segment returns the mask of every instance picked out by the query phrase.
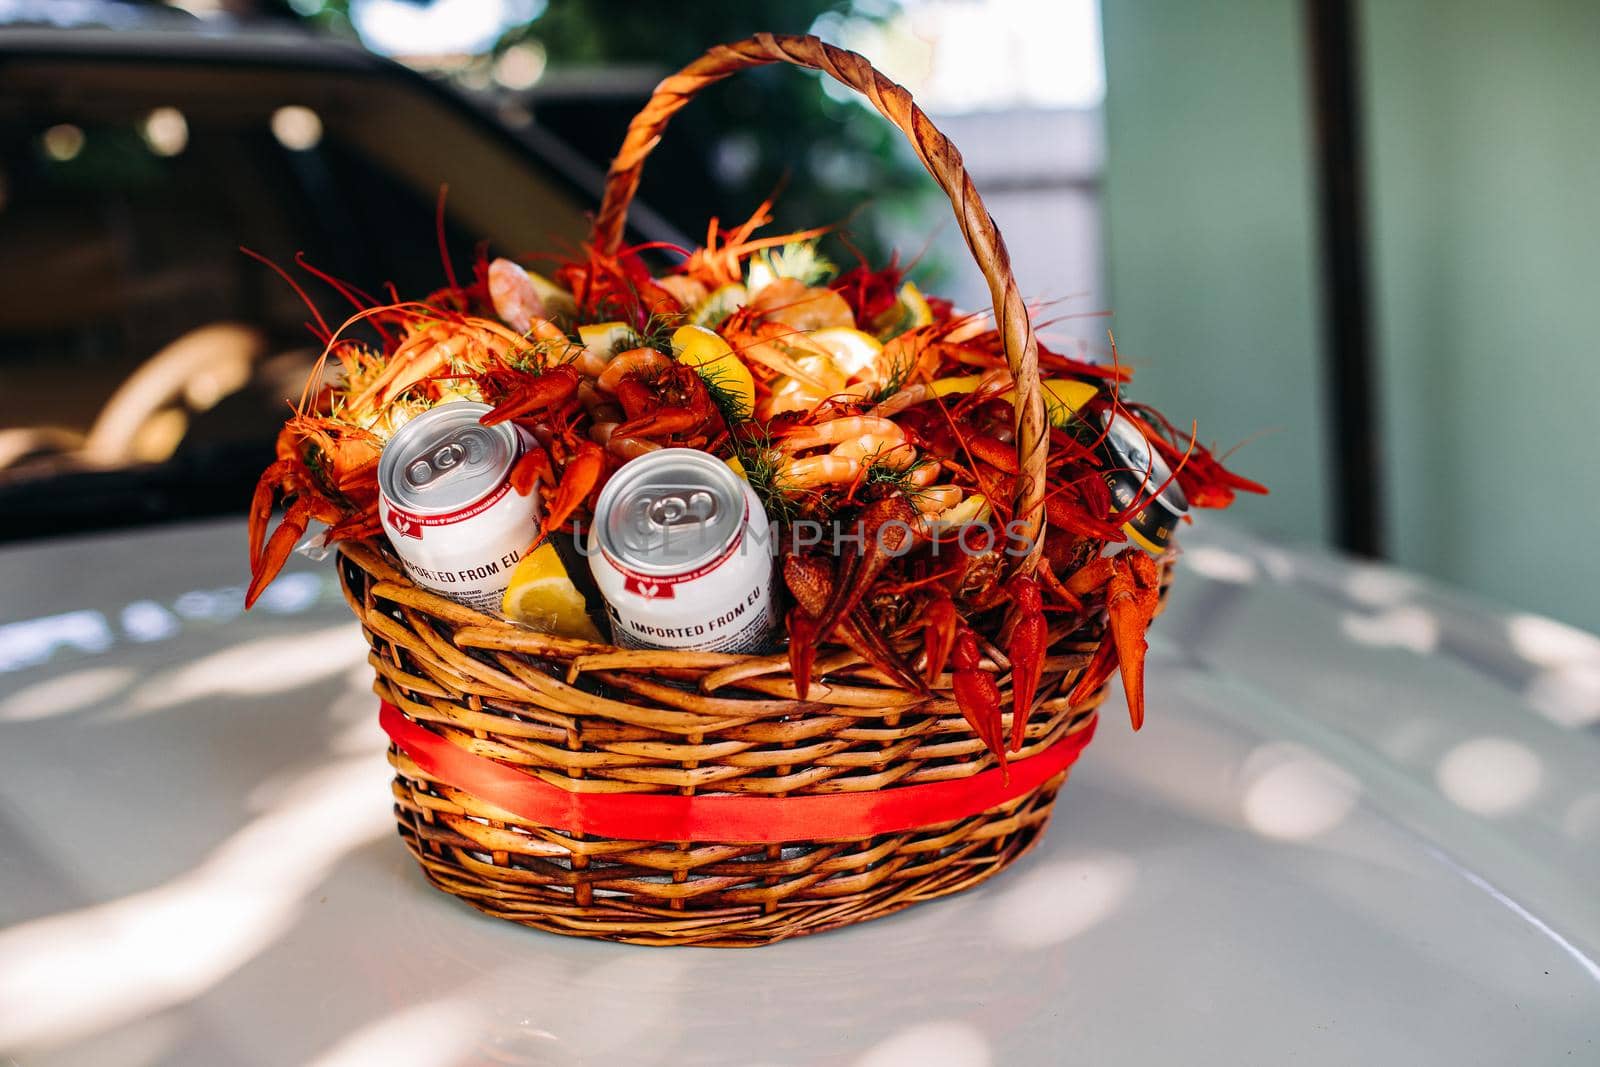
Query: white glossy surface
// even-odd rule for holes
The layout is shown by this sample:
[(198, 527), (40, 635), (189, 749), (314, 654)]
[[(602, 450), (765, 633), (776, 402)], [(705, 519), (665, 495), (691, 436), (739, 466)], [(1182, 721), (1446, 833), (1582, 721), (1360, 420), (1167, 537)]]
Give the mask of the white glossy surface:
[(1044, 845), (982, 889), (872, 924), (754, 951), (647, 949), (562, 939), (487, 919), (426, 886), (392, 831), (384, 756), (359, 636), (324, 568), (298, 561), (263, 609), (238, 615), (244, 530), (230, 522), (0, 551), (0, 1063), (55, 1064), (543, 1064), (942, 1065), (1218, 1063), (1598, 1063), (1600, 1052), (1600, 640), (1535, 618), (1496, 616), (1403, 574), (1257, 544), (1212, 525), (1191, 532), (1184, 575), (1152, 638), (1149, 723), (1138, 737), (1109, 715), (1068, 786)]

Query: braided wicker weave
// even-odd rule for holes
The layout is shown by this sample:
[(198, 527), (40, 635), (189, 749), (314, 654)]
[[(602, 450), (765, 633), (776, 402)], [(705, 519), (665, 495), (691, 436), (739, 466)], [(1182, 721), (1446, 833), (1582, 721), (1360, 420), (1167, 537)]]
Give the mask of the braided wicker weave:
[[(950, 697), (948, 673), (935, 686), (933, 700), (901, 689), (840, 646), (821, 648), (807, 700), (799, 701), (786, 657), (621, 649), (539, 634), (487, 617), (413, 586), (382, 541), (343, 545), (339, 577), (371, 646), (377, 693), (413, 724), (468, 752), (575, 794), (737, 795), (779, 798), (869, 793), (974, 777), (996, 766)], [(616, 839), (572, 833), (523, 819), (434, 777), (397, 746), (390, 752), (399, 832), (432, 883), (490, 914), (549, 931), (645, 944), (758, 945), (868, 919), (982, 883), (1027, 850), (1043, 831), (1065, 770), (1002, 805), (969, 817), (865, 839), (820, 839), (754, 844)], [(632, 124), (612, 168), (593, 232), (597, 249), (615, 251), (643, 163), (671, 116), (703, 87), (744, 68), (778, 62), (816, 69), (857, 90), (906, 134), (930, 173), (948, 194), (973, 255), (988, 281), (1017, 388), (1017, 444), (1021, 470), (1014, 514), (1040, 529), (1047, 439), (1034, 336), (1003, 242), (953, 147), (901, 89), (859, 57), (808, 36), (760, 36), (716, 48), (663, 82)], [(1020, 761), (1092, 727), (1102, 692), (1074, 707), (1065, 698), (1103, 635), (1099, 629), (1053, 635)], [(1005, 671), (1004, 656), (987, 646), (989, 662)], [(1005, 707), (1010, 707), (1009, 676), (1000, 674)]]

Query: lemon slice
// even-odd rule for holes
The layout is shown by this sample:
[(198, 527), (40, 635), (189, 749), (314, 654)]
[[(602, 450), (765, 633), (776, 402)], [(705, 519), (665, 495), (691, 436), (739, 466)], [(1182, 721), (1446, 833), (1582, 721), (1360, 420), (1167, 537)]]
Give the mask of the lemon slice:
[(990, 510), (986, 497), (981, 494), (975, 494), (965, 498), (958, 503), (938, 513), (936, 520), (939, 524), (954, 527), (983, 521), (988, 517)]
[(600, 642), (604, 641), (587, 611), (584, 597), (570, 579), (553, 544), (546, 542), (520, 561), (513, 572), (502, 602), (502, 612), (513, 621), (542, 632)]
[(739, 283), (731, 283), (720, 287), (710, 293), (703, 302), (695, 308), (690, 318), (693, 324), (703, 326), (715, 326), (747, 302), (749, 295), (745, 286)]
[(578, 334), (586, 350), (591, 354), (604, 360), (608, 359), (624, 345), (631, 346), (636, 336), (635, 331), (625, 323), (617, 321), (583, 325), (578, 327)]
[(904, 308), (909, 321), (905, 328), (909, 329), (929, 325), (933, 323), (933, 314), (930, 306), (916, 285), (910, 281), (905, 281), (898, 293), (900, 307)]
[(848, 377), (853, 377), (876, 365), (882, 356), (884, 346), (879, 340), (864, 332), (850, 327), (829, 327), (810, 332), (807, 337), (827, 351), (834, 365)]
[(924, 296), (913, 282), (905, 281), (898, 292), (895, 305), (877, 317), (873, 323), (878, 336), (886, 340), (912, 329), (933, 324), (934, 319), (932, 311)]
[[(1074, 413), (1097, 394), (1100, 390), (1095, 385), (1073, 379), (1047, 379), (1040, 383), (1048, 412), (1063, 408), (1068, 413)], [(970, 393), (977, 388), (981, 380), (979, 376), (937, 378), (932, 383), (933, 393), (938, 396), (961, 393)], [(1002, 399), (1011, 400), (1014, 396), (1014, 390), (1008, 390), (999, 395)]]
[(578, 318), (578, 308), (572, 294), (552, 281), (533, 271), (526, 271), (528, 276), (541, 303), (544, 317), (566, 329)]
[(672, 339), (673, 350), (679, 362), (692, 367), (706, 380), (737, 401), (743, 415), (748, 415), (754, 404), (754, 381), (751, 372), (721, 336), (706, 327), (690, 324), (681, 327), (674, 332)]

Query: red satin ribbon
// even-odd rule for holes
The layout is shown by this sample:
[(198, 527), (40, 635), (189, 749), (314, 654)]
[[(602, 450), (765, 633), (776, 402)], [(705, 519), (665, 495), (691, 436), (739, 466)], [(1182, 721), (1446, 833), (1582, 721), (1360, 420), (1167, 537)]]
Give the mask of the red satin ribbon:
[(572, 793), (485, 757), (472, 754), (405, 717), (392, 703), (382, 702), (379, 723), (393, 741), (428, 775), (530, 821), (572, 833), (625, 839), (670, 842), (704, 841), (769, 844), (804, 840), (865, 838), (969, 817), (1027, 793), (1072, 764), (1093, 736), (1095, 722), (1065, 737), (1040, 754), (1010, 764), (1009, 783), (998, 768), (967, 778), (856, 793), (778, 797), (746, 795), (683, 796), (678, 794)]

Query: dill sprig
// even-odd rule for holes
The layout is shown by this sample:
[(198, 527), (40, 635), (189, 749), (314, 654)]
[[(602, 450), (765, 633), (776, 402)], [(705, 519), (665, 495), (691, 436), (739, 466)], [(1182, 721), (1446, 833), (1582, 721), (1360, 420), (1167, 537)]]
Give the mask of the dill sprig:
[(833, 278), (837, 273), (837, 267), (827, 258), (819, 252), (815, 238), (790, 243), (758, 254), (752, 258), (762, 260), (775, 277), (793, 279), (808, 287), (819, 285)]
[(756, 427), (752, 424), (753, 431), (733, 435), (733, 454), (772, 522), (780, 527), (787, 526), (799, 513), (800, 501), (781, 485), (781, 466), (786, 458), (778, 449), (765, 427)]
[(735, 429), (751, 418), (752, 409), (747, 400), (730, 385), (728, 372), (697, 366), (697, 371), (713, 404), (717, 408), (730, 431)]
[(915, 356), (909, 353), (903, 353), (893, 359), (881, 386), (871, 394), (871, 404), (876, 405), (885, 401), (906, 387), (915, 369), (917, 361)]
[(878, 487), (885, 487), (901, 492), (914, 501), (924, 492), (924, 488), (915, 483), (913, 476), (915, 472), (935, 461), (930, 457), (920, 453), (911, 464), (903, 467), (896, 467), (886, 463), (871, 461), (867, 467), (862, 479), (863, 484)]

